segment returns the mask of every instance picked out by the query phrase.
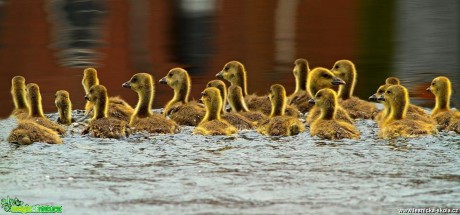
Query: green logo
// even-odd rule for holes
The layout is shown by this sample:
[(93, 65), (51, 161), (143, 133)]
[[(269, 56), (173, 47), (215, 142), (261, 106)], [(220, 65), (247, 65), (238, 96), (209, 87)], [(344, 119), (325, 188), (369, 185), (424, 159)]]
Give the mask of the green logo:
[(11, 199), (8, 195), (6, 199), (1, 199), (1, 207), (6, 211), (4, 212), (19, 213), (25, 214), (28, 213), (62, 213), (62, 206), (45, 206), (39, 205), (29, 206), (28, 204), (24, 204), (24, 202), (19, 200), (17, 197), (13, 199)]

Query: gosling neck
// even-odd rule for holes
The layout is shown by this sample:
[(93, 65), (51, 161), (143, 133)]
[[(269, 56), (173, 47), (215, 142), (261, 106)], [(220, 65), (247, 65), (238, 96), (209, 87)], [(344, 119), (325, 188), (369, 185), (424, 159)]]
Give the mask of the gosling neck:
[(42, 104), (42, 99), (40, 94), (37, 94), (35, 99), (28, 99), (29, 103), (29, 116), (32, 117), (40, 117), (45, 118), (43, 111)]
[(306, 88), (307, 82), (306, 84), (307, 76), (307, 71), (304, 71), (302, 68), (302, 71), (301, 69), (296, 77), (295, 75), (296, 81), (296, 85), (295, 92), (293, 93), (297, 93), (301, 91), (306, 91), (307, 86)]
[(135, 112), (133, 116), (137, 116), (142, 118), (151, 116), (153, 114), (151, 110), (152, 109), (153, 97), (154, 92), (153, 91), (153, 86), (151, 85), (144, 90), (140, 90), (136, 93), (138, 93), (138, 102), (136, 106)]
[(391, 107), (386, 101), (384, 102), (380, 103), (384, 105), (384, 109), (382, 110), (383, 112), (383, 119), (386, 119), (389, 115), (390, 117), (391, 111)]
[(344, 80), (345, 82), (345, 84), (339, 86), (338, 95), (338, 97), (344, 100), (351, 98), (355, 87), (356, 79), (354, 73), (353, 73), (349, 79), (350, 80)]
[(221, 120), (221, 116), (222, 102), (219, 97), (219, 99), (218, 99), (207, 104), (206, 105), (206, 114), (204, 118), (203, 117), (203, 122), (206, 121), (217, 120)]
[(400, 104), (401, 105), (391, 104), (390, 116), (389, 119), (398, 120), (404, 119), (406, 116), (407, 111), (408, 107), (408, 102), (407, 100), (403, 100)]
[(184, 82), (174, 89), (174, 96), (172, 100), (175, 104), (175, 102), (180, 102), (187, 103), (188, 101), (190, 90), (191, 87), (189, 81), (184, 81)]
[(72, 108), (70, 104), (63, 104), (59, 106), (58, 110), (59, 118), (65, 123), (69, 123), (73, 120), (70, 119), (72, 118), (71, 115)]
[(238, 112), (247, 112), (249, 111), (243, 97), (236, 95), (230, 95), (229, 93), (229, 99), (228, 97), (229, 103), (233, 111)]
[(11, 92), (13, 97), (13, 101), (14, 103), (15, 109), (27, 109), (26, 95), (26, 91), (25, 88), (21, 87), (15, 87), (17, 88), (12, 88), (12, 90)]
[(108, 99), (107, 95), (103, 96), (100, 96), (102, 97), (95, 101), (93, 109), (94, 113), (93, 120), (96, 119), (105, 118), (107, 117), (108, 103)]
[(440, 94), (436, 96), (436, 104), (434, 109), (433, 110), (433, 114), (437, 114), (437, 113), (445, 111), (449, 111), (450, 109), (450, 94), (447, 92), (440, 92)]
[(248, 95), (247, 90), (247, 81), (246, 72), (244, 70), (240, 70), (239, 69), (238, 74), (235, 78), (231, 83), (233, 85), (234, 85), (238, 86), (242, 88), (243, 95), (244, 97)]
[(277, 116), (284, 116), (286, 107), (286, 103), (285, 98), (277, 98), (277, 100), (275, 96), (275, 100), (274, 98), (271, 103), (272, 103), (272, 107), (271, 111), (270, 118)]
[(334, 101), (326, 105), (321, 108), (321, 114), (320, 118), (326, 120), (331, 120), (335, 119), (336, 114), (337, 110), (336, 108), (337, 104), (337, 101)]

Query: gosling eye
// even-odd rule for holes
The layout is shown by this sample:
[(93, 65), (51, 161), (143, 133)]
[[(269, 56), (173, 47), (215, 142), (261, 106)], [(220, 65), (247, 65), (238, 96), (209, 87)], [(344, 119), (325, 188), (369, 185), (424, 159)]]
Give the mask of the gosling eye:
[(171, 77), (174, 75), (171, 73), (169, 73), (168, 76)]
[(321, 98), (322, 95), (320, 94), (315, 97), (317, 98)]
[(94, 90), (90, 90), (90, 93), (94, 93)]
[(430, 85), (435, 86), (435, 82), (434, 82)]
[(325, 73), (325, 74), (320, 75), (325, 78), (329, 78), (328, 79), (332, 77), (330, 75)]
[(337, 65), (336, 64), (334, 68), (337, 69), (340, 67)]
[(380, 90), (377, 92), (381, 94), (385, 92), (383, 90)]
[(130, 81), (134, 83), (137, 82), (137, 78), (134, 78)]
[(391, 91), (388, 91), (385, 93), (390, 94), (391, 94)]
[(226, 71), (230, 70), (229, 69), (229, 67), (227, 66), (223, 69)]

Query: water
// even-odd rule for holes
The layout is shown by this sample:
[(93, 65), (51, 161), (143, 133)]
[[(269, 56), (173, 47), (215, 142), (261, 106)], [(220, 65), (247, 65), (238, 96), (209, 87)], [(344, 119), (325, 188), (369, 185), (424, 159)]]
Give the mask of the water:
[(441, 133), (436, 136), (400, 140), (393, 142), (376, 139), (377, 129), (375, 123), (369, 120), (359, 120), (357, 125), (362, 134), (359, 140), (326, 141), (311, 137), (308, 131), (293, 137), (264, 137), (253, 131), (243, 131), (232, 137), (205, 137), (191, 134), (193, 127), (184, 127), (178, 135), (134, 135), (124, 140), (96, 139), (79, 135), (82, 127), (72, 126), (63, 140), (66, 144), (60, 145), (34, 144), (27, 147), (4, 143), (7, 135), (16, 121), (8, 118), (0, 123), (1, 142), (0, 147), (0, 188), (3, 199), (7, 195), (17, 197), (29, 204), (41, 204), (62, 205), (65, 214), (221, 214), (294, 214), (298, 213), (319, 214), (396, 214), (400, 208), (417, 208), (438, 207), (460, 208), (460, 137), (455, 133)]
[[(173, 1), (125, 0), (83, 1), (13, 0), (0, 0), (0, 117), (8, 117), (13, 107), (9, 92), (11, 77), (22, 74), (28, 83), (34, 82), (40, 85), (45, 112), (55, 120), (54, 92), (62, 89), (69, 90), (74, 109), (83, 109), (85, 102), (81, 83), (83, 67), (96, 66), (101, 81), (108, 89), (110, 95), (120, 95), (134, 106), (137, 99), (135, 93), (120, 86), (137, 72), (150, 72), (157, 81), (173, 67), (185, 67), (192, 76), (192, 97), (197, 98), (207, 83), (229, 60), (240, 60), (248, 70), (249, 92), (266, 93), (272, 83), (282, 83), (290, 93), (295, 89), (292, 69), (294, 60), (301, 57), (309, 60), (311, 67), (322, 66), (330, 69), (336, 60), (349, 59), (356, 63), (359, 75), (355, 95), (367, 99), (388, 76), (397, 76), (410, 91), (412, 102), (432, 108), (434, 98), (424, 90), (435, 76), (444, 75), (450, 77), (453, 84), (453, 107), (459, 103), (460, 79), (460, 2), (455, 0), (371, 0), (337, 1), (295, 0), (245, 1), (181, 0)], [(360, 121), (356, 123), (363, 136), (358, 140), (326, 141), (311, 137), (308, 131), (294, 137), (264, 137), (253, 131), (243, 131), (232, 137), (206, 137), (191, 135), (193, 128), (183, 127), (181, 133), (174, 135), (134, 135), (124, 140), (96, 139), (79, 135), (81, 127), (73, 126), (64, 138), (64, 145), (33, 144), (27, 147), (6, 143), (6, 137), (15, 126), (15, 119), (0, 120), (0, 198), (17, 197), (29, 204), (62, 205), (65, 214), (364, 214), (396, 214), (400, 208), (460, 208), (460, 137), (454, 133), (441, 133), (437, 136), (395, 141), (376, 140), (377, 126), (371, 121)], [(172, 91), (168, 86), (157, 84), (154, 108), (161, 108), (172, 96)]]

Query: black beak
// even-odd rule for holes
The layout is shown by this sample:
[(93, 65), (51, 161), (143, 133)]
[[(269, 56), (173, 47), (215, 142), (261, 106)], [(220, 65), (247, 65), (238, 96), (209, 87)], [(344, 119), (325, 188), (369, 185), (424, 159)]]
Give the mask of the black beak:
[(217, 78), (222, 79), (223, 77), (223, 72), (222, 71), (216, 74), (216, 76)]
[(201, 98), (197, 101), (202, 104), (203, 104), (203, 100)]
[(310, 104), (315, 104), (315, 100), (313, 99), (311, 99), (307, 102)]
[(385, 101), (385, 99), (383, 95), (381, 96), (376, 100), (381, 101)]
[(122, 87), (127, 88), (131, 88), (130, 83), (130, 81), (128, 81), (124, 83), (123, 82)]
[(85, 100), (89, 101), (89, 96), (87, 95), (85, 95), (84, 99), (85, 97)]
[(431, 90), (429, 86), (426, 90), (427, 92), (431, 92)]
[(338, 85), (342, 85), (346, 84), (343, 80), (337, 77), (334, 77), (332, 83), (332, 85), (337, 86)]
[(166, 77), (163, 77), (163, 78), (159, 80), (159, 83), (163, 84), (167, 84)]
[(368, 98), (368, 100), (373, 101), (377, 101), (378, 100), (376, 95), (374, 94), (372, 95)]

